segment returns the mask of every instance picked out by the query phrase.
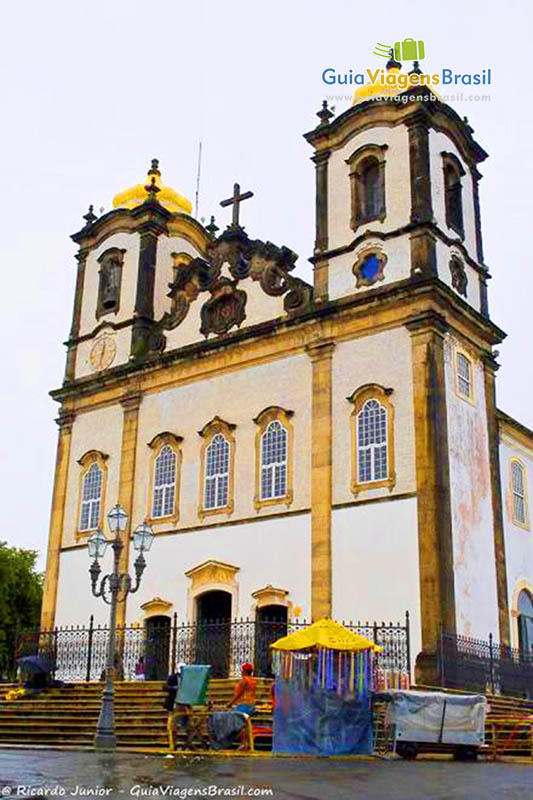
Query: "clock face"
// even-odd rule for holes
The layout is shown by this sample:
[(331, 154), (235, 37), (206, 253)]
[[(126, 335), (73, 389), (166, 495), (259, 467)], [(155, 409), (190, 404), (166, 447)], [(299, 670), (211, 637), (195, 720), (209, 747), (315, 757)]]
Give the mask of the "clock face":
[(96, 339), (90, 351), (90, 364), (95, 371), (104, 369), (110, 366), (114, 359), (116, 354), (116, 343), (114, 337), (107, 335), (103, 335)]

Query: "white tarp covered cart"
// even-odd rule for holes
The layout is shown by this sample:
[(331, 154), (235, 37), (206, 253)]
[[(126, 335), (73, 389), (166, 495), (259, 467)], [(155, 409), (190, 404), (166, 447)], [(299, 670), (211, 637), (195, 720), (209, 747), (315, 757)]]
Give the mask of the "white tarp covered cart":
[(434, 751), (451, 752), (458, 758), (475, 759), (479, 748), (484, 744), (485, 728), (485, 717), (487, 709), (486, 698), (482, 695), (458, 695), (439, 692), (391, 690), (379, 695), (388, 701), (386, 725), (391, 726), (395, 752), (405, 758), (415, 758), (419, 751)]

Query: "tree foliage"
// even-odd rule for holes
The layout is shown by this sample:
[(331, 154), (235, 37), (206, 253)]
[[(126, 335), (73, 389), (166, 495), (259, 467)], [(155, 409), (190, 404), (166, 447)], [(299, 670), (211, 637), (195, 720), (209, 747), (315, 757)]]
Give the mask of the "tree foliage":
[(4, 675), (11, 668), (17, 632), (25, 628), (38, 628), (43, 586), (43, 574), (36, 571), (37, 551), (9, 546), (6, 542), (0, 542), (0, 674)]

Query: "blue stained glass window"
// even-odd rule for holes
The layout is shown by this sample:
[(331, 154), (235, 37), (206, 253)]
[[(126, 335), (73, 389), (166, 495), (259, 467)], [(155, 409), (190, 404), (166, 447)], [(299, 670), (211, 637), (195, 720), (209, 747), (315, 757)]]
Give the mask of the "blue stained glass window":
[(360, 268), (360, 274), (362, 278), (369, 281), (375, 278), (378, 273), (380, 269), (380, 260), (376, 254), (369, 254), (364, 260)]

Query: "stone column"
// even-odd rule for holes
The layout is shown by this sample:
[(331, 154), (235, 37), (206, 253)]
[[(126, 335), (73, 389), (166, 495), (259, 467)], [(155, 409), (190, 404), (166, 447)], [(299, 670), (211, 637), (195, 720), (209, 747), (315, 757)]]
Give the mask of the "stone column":
[(328, 164), (330, 153), (329, 149), (316, 154), (312, 159), (316, 166), (316, 231), (314, 253), (314, 278), (315, 300), (326, 301), (329, 295), (329, 269), (328, 260), (322, 255), (328, 250)]
[(308, 351), (312, 364), (311, 477), (311, 616), (314, 621), (332, 614), (332, 566), (331, 533), (332, 475), (332, 360), (334, 345), (331, 341), (318, 344), (310, 345)]
[(411, 196), (411, 222), (417, 226), (410, 236), (411, 252), (411, 273), (437, 274), (436, 249), (436, 241), (428, 226), (433, 222), (429, 143), (429, 119), (425, 112), (416, 112), (407, 120), (409, 143), (410, 184)]
[(456, 629), (450, 485), (444, 353), (444, 338), (447, 328), (444, 318), (435, 312), (428, 311), (413, 318), (407, 325), (412, 337), (412, 351), (415, 430), (420, 584), (422, 641), (423, 652), (417, 660), (417, 677), (425, 682), (434, 682), (437, 676), (437, 650), (441, 625), (447, 632), (454, 633)]
[(75, 414), (66, 410), (62, 410), (57, 420), (59, 429), (54, 482), (45, 578), (41, 614), (41, 628), (48, 630), (54, 627), (56, 609), (60, 559), (63, 532), (65, 505), (68, 479), (72, 432)]
[(74, 380), (75, 376), (77, 348), (76, 341), (80, 331), (80, 326), (84, 283), (86, 266), (88, 254), (88, 250), (80, 249), (76, 257), (78, 263), (72, 322), (69, 338), (65, 374), (65, 382)]
[[(138, 424), (139, 411), (142, 395), (139, 391), (134, 390), (129, 392), (122, 398), (121, 403), (123, 410), (123, 426), (121, 451), (119, 491), (118, 502), (128, 514), (128, 523), (123, 535), (124, 547), (121, 554), (120, 567), (120, 572), (127, 572), (129, 567), (129, 559), (132, 528), (143, 520), (132, 520), (135, 478)], [(118, 604), (117, 611), (117, 626), (124, 626), (126, 621), (126, 599)]]
[(498, 364), (492, 356), (488, 355), (484, 360), (484, 380), (488, 434), (490, 466), (495, 552), (495, 561), (499, 619), (499, 633), (500, 643), (510, 645), (510, 622), (508, 602), (508, 594), (505, 547), (499, 452), (499, 444), (498, 423), (496, 413), (495, 380), (495, 373), (498, 368)]

